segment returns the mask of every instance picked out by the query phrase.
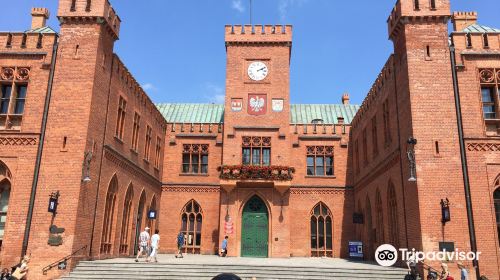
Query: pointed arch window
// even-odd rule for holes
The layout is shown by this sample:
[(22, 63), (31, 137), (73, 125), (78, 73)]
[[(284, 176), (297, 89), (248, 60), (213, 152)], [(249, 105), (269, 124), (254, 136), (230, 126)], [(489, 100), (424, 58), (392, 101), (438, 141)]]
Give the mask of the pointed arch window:
[(333, 233), (332, 219), (332, 215), (328, 207), (324, 203), (320, 202), (315, 206), (311, 212), (311, 218), (310, 222), (311, 228), (311, 256), (316, 257), (333, 257), (333, 241), (332, 237)]
[(120, 254), (129, 254), (130, 231), (132, 207), (133, 197), (133, 187), (134, 186), (130, 185), (127, 191), (124, 202), (123, 214), (120, 239)]
[(496, 190), (494, 192), (494, 204), (496, 217), (497, 227), (497, 235), (500, 243), (500, 175), (495, 182), (495, 186)]
[(199, 254), (200, 252), (202, 238), (201, 238), (203, 218), (203, 213), (201, 208), (199, 204), (195, 201), (191, 199), (184, 207), (181, 214), (181, 230), (184, 235), (185, 243), (183, 249), (185, 253)]
[(0, 161), (0, 246), (1, 248), (4, 238), (5, 232), (5, 228), (9, 203), (11, 186), (11, 174), (7, 167)]
[(101, 246), (100, 250), (101, 254), (110, 254), (112, 250), (112, 241), (114, 218), (115, 214), (116, 194), (118, 189), (118, 185), (117, 178), (114, 176), (110, 183), (106, 197), (104, 217), (101, 242)]
[(391, 244), (396, 247), (399, 247), (399, 240), (398, 236), (399, 228), (398, 218), (397, 201), (394, 185), (391, 183), (389, 183), (388, 194), (388, 204), (389, 232), (390, 244)]
[(384, 244), (384, 231), (383, 212), (383, 208), (382, 201), (380, 193), (381, 192), (377, 190), (376, 197), (376, 224), (377, 222), (376, 229), (376, 239), (378, 244)]

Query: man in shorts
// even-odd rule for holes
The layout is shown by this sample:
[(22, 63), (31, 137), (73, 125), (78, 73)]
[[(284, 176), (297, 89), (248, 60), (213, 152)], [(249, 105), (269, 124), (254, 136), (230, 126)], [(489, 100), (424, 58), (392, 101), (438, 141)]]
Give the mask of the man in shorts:
[(135, 262), (136, 262), (140, 261), (138, 259), (143, 253), (144, 252), (147, 258), (148, 252), (148, 248), (150, 240), (149, 229), (150, 231), (149, 227), (146, 227), (144, 231), (140, 233), (139, 240), (139, 251), (136, 257)]

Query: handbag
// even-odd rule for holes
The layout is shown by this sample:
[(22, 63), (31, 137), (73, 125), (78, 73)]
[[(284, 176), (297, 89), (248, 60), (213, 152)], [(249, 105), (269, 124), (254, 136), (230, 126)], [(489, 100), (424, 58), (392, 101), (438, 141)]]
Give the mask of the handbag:
[(22, 279), (26, 276), (27, 272), (27, 270), (25, 269), (20, 268), (22, 267), (17, 267), (15, 271), (14, 270), (14, 274), (13, 272), (11, 276), (12, 277), (15, 279), (21, 280)]

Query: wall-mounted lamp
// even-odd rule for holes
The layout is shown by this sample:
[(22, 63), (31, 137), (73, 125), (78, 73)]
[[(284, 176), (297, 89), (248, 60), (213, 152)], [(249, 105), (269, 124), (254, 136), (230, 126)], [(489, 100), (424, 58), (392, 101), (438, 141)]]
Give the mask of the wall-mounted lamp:
[(450, 204), (448, 198), (444, 199), (441, 199), (440, 205), (441, 203), (442, 221), (443, 225), (450, 221), (451, 219), (450, 207), (449, 206)]
[(409, 179), (407, 180), (410, 182), (414, 182), (417, 180), (416, 177), (416, 169), (415, 152), (414, 147), (417, 143), (416, 139), (412, 137), (410, 137), (407, 142), (408, 146), (407, 147), (407, 155), (409, 163), (410, 175)]
[(58, 191), (54, 192), (49, 196), (49, 199), (48, 212), (53, 214), (54, 215), (56, 214), (57, 210), (58, 203), (58, 199), (60, 195), (60, 192)]
[(89, 152), (85, 152), (82, 174), (82, 182), (87, 183), (91, 181), (90, 172), (90, 166), (92, 159), (93, 155), (91, 151), (87, 151)]

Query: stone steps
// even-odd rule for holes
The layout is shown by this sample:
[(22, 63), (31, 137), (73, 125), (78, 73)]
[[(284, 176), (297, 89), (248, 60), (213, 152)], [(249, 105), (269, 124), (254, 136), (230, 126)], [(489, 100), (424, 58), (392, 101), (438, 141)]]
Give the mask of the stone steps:
[(402, 280), (406, 274), (405, 270), (393, 268), (385, 268), (374, 265), (359, 267), (351, 265), (345, 267), (339, 266), (332, 267), (326, 266), (310, 266), (272, 265), (217, 264), (184, 263), (136, 263), (132, 260), (128, 261), (83, 261), (67, 276), (63, 277), (64, 280), (89, 279), (104, 279), (109, 280), (136, 279), (142, 279), (195, 280), (210, 280), (215, 276), (221, 273), (233, 273), (245, 280), (250, 280), (253, 276), (258, 280), (290, 280), (294, 279), (321, 280), (331, 279), (336, 280), (358, 279), (363, 280), (388, 280), (397, 279)]

